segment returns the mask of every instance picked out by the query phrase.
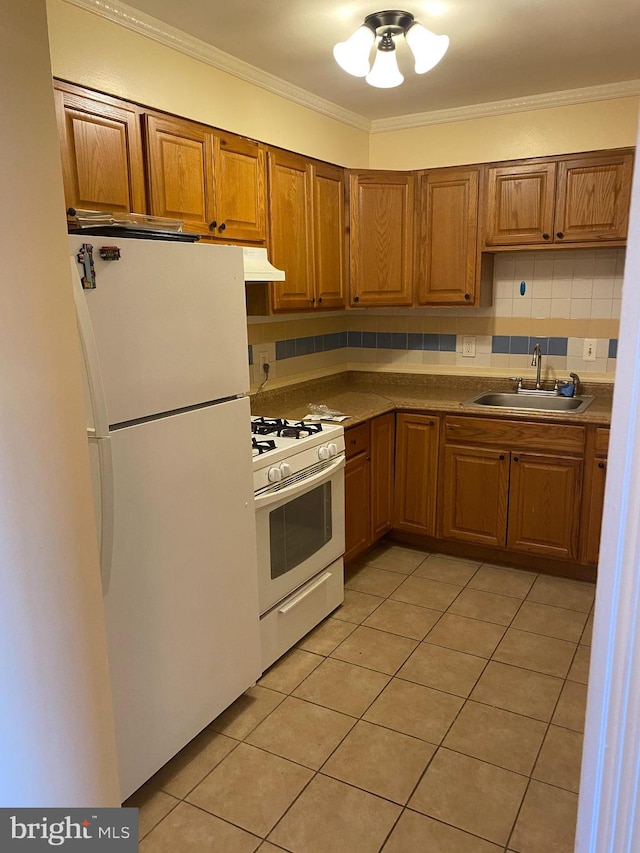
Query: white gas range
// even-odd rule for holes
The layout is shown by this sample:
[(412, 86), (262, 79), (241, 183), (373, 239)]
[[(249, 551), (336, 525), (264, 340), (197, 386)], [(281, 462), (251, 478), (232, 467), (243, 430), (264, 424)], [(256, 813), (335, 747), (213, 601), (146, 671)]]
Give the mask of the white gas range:
[(254, 417), (251, 424), (258, 556), (259, 593), (263, 671), (274, 662), (343, 601), (344, 505), (344, 432), (342, 426), (317, 422), (300, 422)]

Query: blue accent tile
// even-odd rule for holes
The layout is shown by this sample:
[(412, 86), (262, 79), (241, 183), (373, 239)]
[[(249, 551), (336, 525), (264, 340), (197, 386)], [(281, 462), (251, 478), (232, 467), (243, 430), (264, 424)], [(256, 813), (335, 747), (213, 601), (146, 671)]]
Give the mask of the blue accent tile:
[(285, 341), (285, 348), (286, 358), (291, 358), (295, 357), (296, 353), (296, 343), (295, 339), (289, 339)]
[(424, 347), (424, 335), (416, 333), (408, 333), (408, 350), (422, 350)]
[(565, 356), (567, 355), (568, 342), (568, 338), (564, 337), (549, 337), (548, 355)]
[(610, 358), (617, 358), (618, 339), (609, 339), (608, 356)]
[(376, 332), (362, 332), (362, 348), (376, 348)]
[(249, 365), (253, 365), (253, 349), (252, 345), (248, 345), (248, 361)]
[(377, 342), (377, 348), (389, 349), (393, 348), (392, 338), (392, 334), (389, 332), (378, 332), (376, 336)]
[(325, 350), (334, 350), (339, 348), (340, 344), (340, 333), (331, 333), (324, 336), (324, 346)]
[(348, 331), (343, 331), (339, 333), (339, 348), (346, 348), (348, 345)]
[(529, 345), (529, 338), (526, 336), (511, 336), (510, 341), (510, 354), (529, 354), (530, 350)]
[(282, 360), (287, 358), (286, 349), (286, 340), (275, 341), (275, 356), (276, 360)]
[(456, 352), (456, 335), (445, 335), (441, 334), (439, 337), (439, 350), (442, 352)]
[(362, 332), (358, 331), (350, 331), (346, 334), (348, 335), (347, 347), (359, 348), (363, 346), (362, 339)]
[(539, 344), (543, 355), (548, 355), (548, 338), (538, 337), (529, 337), (529, 351), (533, 352), (532, 351), (536, 344)]
[(396, 350), (407, 350), (408, 346), (408, 337), (407, 333), (392, 333), (392, 348)]
[(503, 336), (497, 335), (492, 337), (492, 353), (508, 354), (510, 350), (510, 336)]
[(295, 350), (296, 356), (301, 356), (315, 352), (314, 338), (310, 336), (296, 339), (295, 342)]
[(424, 349), (428, 351), (438, 351), (440, 347), (439, 346), (439, 335), (428, 333), (424, 333)]
[(323, 352), (326, 348), (326, 343), (324, 335), (318, 335), (313, 337), (314, 343), (314, 352)]

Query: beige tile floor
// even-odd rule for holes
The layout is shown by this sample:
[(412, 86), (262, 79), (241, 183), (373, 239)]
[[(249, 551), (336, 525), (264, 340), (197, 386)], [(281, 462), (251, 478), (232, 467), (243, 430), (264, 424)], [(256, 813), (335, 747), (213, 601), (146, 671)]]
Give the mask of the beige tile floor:
[(140, 807), (141, 853), (265, 853), (283, 850), (302, 853), (572, 853), (577, 802), (594, 593), (593, 585), (384, 545), (348, 571), (344, 605), (305, 638), (126, 803)]

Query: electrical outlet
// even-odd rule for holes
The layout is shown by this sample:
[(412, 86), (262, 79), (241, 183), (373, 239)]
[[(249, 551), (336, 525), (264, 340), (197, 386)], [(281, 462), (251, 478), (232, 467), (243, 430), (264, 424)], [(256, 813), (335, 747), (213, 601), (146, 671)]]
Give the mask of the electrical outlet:
[(595, 361), (596, 357), (597, 341), (594, 339), (585, 339), (583, 346), (583, 361)]
[(258, 353), (258, 364), (260, 375), (262, 375), (265, 373), (264, 366), (266, 364), (268, 364), (268, 354), (265, 350)]
[(476, 357), (476, 340), (475, 336), (464, 336), (462, 339), (462, 353), (463, 357)]

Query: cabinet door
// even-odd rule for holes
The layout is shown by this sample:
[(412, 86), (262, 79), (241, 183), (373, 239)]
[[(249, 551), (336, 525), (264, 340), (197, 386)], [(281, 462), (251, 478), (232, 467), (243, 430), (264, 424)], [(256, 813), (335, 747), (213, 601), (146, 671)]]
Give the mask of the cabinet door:
[(500, 245), (534, 244), (552, 242), (554, 221), (556, 163), (544, 163), (533, 165), (517, 165), (492, 167), (487, 170), (487, 198), (485, 240), (487, 246)]
[(214, 185), (214, 212), (216, 220), (215, 235), (225, 239), (262, 242), (266, 239), (266, 200), (265, 179), (266, 167), (264, 147), (257, 142), (230, 134), (216, 134), (213, 138)]
[(568, 158), (560, 162), (558, 168), (558, 183), (555, 224), (555, 242), (626, 240), (633, 164), (633, 154), (627, 153), (618, 155), (603, 154), (577, 158)]
[(344, 561), (349, 562), (367, 549), (371, 543), (370, 484), (370, 461), (367, 453), (363, 452), (353, 457), (347, 461), (345, 469), (345, 550)]
[(477, 255), (477, 233), (479, 169), (467, 170), (456, 169), (429, 172), (421, 177), (419, 203), (420, 221), (418, 301), (422, 304), (453, 304), (474, 305)]
[(273, 283), (273, 310), (300, 310), (312, 307), (313, 291), (313, 263), (312, 258), (313, 246), (311, 228), (311, 166), (304, 158), (284, 152), (270, 150), (268, 155), (269, 171), (270, 239), (271, 261), (277, 268), (285, 270), (286, 281)]
[(344, 170), (324, 164), (314, 164), (313, 169), (313, 207), (315, 306), (321, 308), (344, 308), (346, 288), (346, 241), (345, 218), (345, 191)]
[(496, 547), (504, 547), (506, 540), (509, 481), (509, 453), (505, 451), (470, 447), (446, 446), (444, 456), (442, 502), (442, 536)]
[(351, 303), (357, 306), (375, 305), (388, 306), (412, 305), (414, 203), (414, 179), (411, 174), (399, 172), (361, 172), (350, 175), (350, 217)]
[(589, 564), (594, 565), (598, 563), (604, 501), (607, 463), (605, 459), (597, 459), (592, 461), (591, 486), (589, 497), (588, 524), (585, 536), (585, 544), (584, 549), (585, 561)]
[(396, 470), (394, 526), (398, 529), (425, 535), (435, 536), (438, 447), (440, 419), (427, 415), (402, 414), (397, 415)]
[(509, 548), (556, 558), (577, 559), (577, 551), (583, 462), (577, 459), (514, 452), (512, 456), (507, 544)]
[(393, 515), (394, 474), (395, 426), (395, 417), (393, 412), (373, 419), (370, 424), (371, 460), (371, 491), (370, 495), (371, 513), (371, 531), (372, 543), (380, 538), (392, 527)]
[(148, 164), (150, 207), (152, 215), (181, 219), (185, 224), (185, 230), (196, 233), (211, 234), (214, 215), (212, 200), (213, 188), (211, 167), (213, 154), (211, 134), (203, 127), (186, 121), (147, 114), (145, 118), (145, 136)]
[(104, 211), (145, 213), (146, 209), (142, 147), (138, 113), (133, 105), (55, 81), (55, 95), (58, 130), (61, 152), (66, 207)]

